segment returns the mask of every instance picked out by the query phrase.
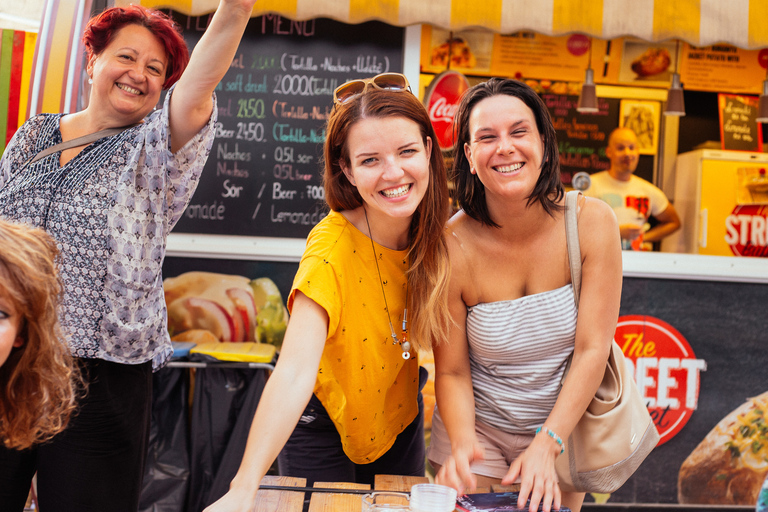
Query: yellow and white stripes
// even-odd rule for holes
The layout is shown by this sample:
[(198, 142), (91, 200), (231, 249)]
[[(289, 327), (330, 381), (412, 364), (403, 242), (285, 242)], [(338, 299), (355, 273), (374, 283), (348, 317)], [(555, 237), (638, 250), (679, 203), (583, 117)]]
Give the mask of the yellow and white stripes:
[[(264, 0), (257, 3), (254, 15), (273, 13), (300, 20), (326, 16), (349, 24), (375, 19), (399, 26), (423, 23), (450, 30), (480, 27), (504, 34), (526, 30), (552, 35), (580, 32), (603, 40), (632, 35), (648, 41), (661, 41), (674, 38), (683, 40), (695, 46), (704, 46), (726, 42), (747, 50), (768, 46), (768, 0), (481, 0)], [(141, 0), (143, 5), (155, 7), (169, 7), (186, 14), (197, 15), (211, 12), (216, 9), (217, 0)], [(117, 5), (127, 4), (133, 0), (116, 0)]]
[(83, 62), (83, 48), (80, 40), (84, 22), (90, 14), (91, 0), (46, 0), (33, 67), (28, 116), (43, 112), (72, 112), (78, 109), (77, 94), (81, 88), (77, 81), (81, 79), (81, 73)]

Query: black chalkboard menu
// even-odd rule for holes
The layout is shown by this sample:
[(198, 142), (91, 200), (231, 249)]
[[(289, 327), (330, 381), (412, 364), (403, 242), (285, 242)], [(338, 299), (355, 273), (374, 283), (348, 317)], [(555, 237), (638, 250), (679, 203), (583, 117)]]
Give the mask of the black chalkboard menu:
[(605, 153), (609, 134), (619, 125), (620, 99), (612, 98), (598, 98), (599, 112), (582, 114), (577, 111), (578, 96), (543, 94), (541, 96), (551, 115), (557, 136), (559, 149), (562, 181), (569, 185), (574, 174), (581, 171), (590, 173), (606, 170), (610, 167), (610, 162)]
[[(582, 114), (577, 111), (578, 96), (551, 94), (542, 94), (541, 96), (550, 112), (556, 132), (561, 166), (561, 179), (564, 184), (569, 185), (574, 174), (582, 171), (590, 174), (609, 169), (610, 162), (605, 153), (610, 133), (619, 126), (620, 106), (621, 98), (598, 98), (599, 112)], [(638, 165), (633, 174), (653, 183), (654, 155), (640, 155)]]
[[(184, 233), (303, 238), (326, 213), (322, 183), (322, 146), (325, 135), (324, 126), (333, 104), (332, 95), (335, 88), (349, 79), (372, 76), (384, 72), (402, 72), (404, 29), (377, 22), (349, 25), (326, 19), (316, 19), (297, 22), (275, 15), (267, 15), (251, 19), (231, 67), (217, 88), (218, 116), (215, 140), (199, 186), (175, 231)], [(190, 17), (173, 12), (173, 16), (180, 25), (191, 49), (207, 27), (210, 16)]]
[(757, 122), (758, 98), (751, 96), (724, 94), (718, 94), (718, 107), (720, 127), (721, 143), (722, 149), (727, 150), (752, 151), (762, 151), (762, 125)]

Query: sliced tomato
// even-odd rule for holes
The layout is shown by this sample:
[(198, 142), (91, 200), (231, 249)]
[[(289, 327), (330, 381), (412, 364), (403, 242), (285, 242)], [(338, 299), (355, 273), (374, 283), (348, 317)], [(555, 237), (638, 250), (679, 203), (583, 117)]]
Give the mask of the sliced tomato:
[(230, 314), (220, 305), (210, 300), (197, 297), (191, 297), (187, 299), (187, 305), (192, 313), (198, 317), (196, 323), (201, 327), (206, 328), (219, 335), (220, 341), (233, 341), (238, 334), (235, 322)]
[(226, 294), (232, 301), (239, 314), (243, 327), (243, 336), (242, 341), (254, 341), (256, 317), (257, 312), (253, 297), (247, 290), (240, 288), (230, 288), (226, 290)]

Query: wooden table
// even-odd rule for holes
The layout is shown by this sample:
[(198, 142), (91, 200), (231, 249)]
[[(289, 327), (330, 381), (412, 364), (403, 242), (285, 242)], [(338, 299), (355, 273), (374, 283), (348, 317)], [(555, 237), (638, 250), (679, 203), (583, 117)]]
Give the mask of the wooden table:
[[(255, 510), (259, 511), (302, 512), (304, 497), (304, 492), (292, 492), (273, 490), (259, 490), (256, 495)], [(306, 479), (302, 478), (287, 477), (267, 475), (262, 479), (261, 484), (286, 486), (293, 487), (303, 487), (306, 483)]]
[[(266, 512), (302, 512), (305, 491), (271, 490), (259, 490), (256, 499), (256, 510)], [(361, 510), (363, 493), (352, 494), (348, 493), (317, 492), (311, 494), (309, 508), (309, 512), (357, 512)], [(430, 482), (427, 477), (421, 477), (390, 475), (375, 475), (374, 491), (409, 492), (413, 485)], [(261, 483), (265, 485), (274, 485), (304, 488), (306, 480), (302, 478), (271, 476), (265, 476)], [(370, 485), (344, 482), (315, 482), (314, 488), (337, 489), (370, 490)], [(495, 492), (518, 491), (520, 485), (506, 486), (494, 485), (490, 489), (480, 488), (475, 492)], [(397, 503), (399, 499), (405, 505), (406, 500), (395, 497), (387, 498), (388, 502)]]
[[(301, 512), (303, 507), (304, 491), (274, 490), (262, 490), (258, 490), (255, 510), (267, 512)], [(356, 512), (361, 509), (363, 494), (317, 492), (311, 494), (309, 508), (309, 512)], [(420, 483), (428, 483), (428, 477), (419, 477), (388, 475), (376, 475), (374, 489), (384, 491), (409, 492), (412, 485)], [(303, 488), (307, 482), (302, 478), (270, 476), (265, 476), (261, 483), (265, 485), (274, 485)], [(344, 482), (315, 482), (314, 487), (320, 488), (370, 490), (370, 485)]]

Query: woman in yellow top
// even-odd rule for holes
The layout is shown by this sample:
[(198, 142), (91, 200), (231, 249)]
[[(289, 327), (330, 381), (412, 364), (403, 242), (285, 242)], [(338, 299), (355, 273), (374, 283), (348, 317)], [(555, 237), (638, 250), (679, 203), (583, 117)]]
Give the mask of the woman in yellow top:
[(449, 213), (446, 173), (428, 114), (401, 74), (386, 73), (367, 80), (355, 80), (342, 85), (334, 93), (335, 106), (328, 121), (324, 151), (326, 200), (332, 211), (311, 232), (287, 303), (292, 313), (276, 369), (269, 380), (252, 424), (243, 460), (228, 494), (206, 510), (251, 510), (260, 481), (278, 454), (281, 474), (307, 478), (307, 486), (317, 480), (372, 483), (376, 474), (424, 475), (423, 407), (420, 394), (417, 347), (445, 337), (450, 319), (444, 301), (438, 301), (448, 282), (447, 250), (442, 232)]

